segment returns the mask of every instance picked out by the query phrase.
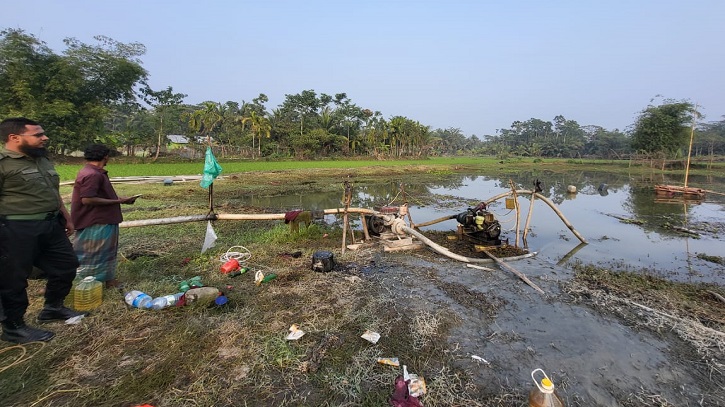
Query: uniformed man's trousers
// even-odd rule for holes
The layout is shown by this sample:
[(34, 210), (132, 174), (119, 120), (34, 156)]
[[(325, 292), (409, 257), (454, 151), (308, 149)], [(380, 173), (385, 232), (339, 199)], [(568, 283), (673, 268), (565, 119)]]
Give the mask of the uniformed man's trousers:
[(65, 233), (65, 225), (61, 215), (49, 220), (10, 220), (0, 218), (0, 297), (4, 314), (7, 321), (21, 321), (29, 304), (26, 289), (28, 285), (27, 281), (34, 266), (42, 270), (47, 281), (45, 293), (45, 304), (61, 305), (69, 292), (79, 264), (71, 244)]

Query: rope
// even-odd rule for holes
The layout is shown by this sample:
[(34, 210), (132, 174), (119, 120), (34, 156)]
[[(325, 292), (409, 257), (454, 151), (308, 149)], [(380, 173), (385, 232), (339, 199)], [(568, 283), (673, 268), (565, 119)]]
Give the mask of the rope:
[(7, 352), (14, 350), (20, 350), (20, 353), (14, 361), (10, 363), (6, 366), (0, 367), (0, 374), (6, 370), (14, 366), (22, 363), (30, 359), (39, 352), (46, 346), (46, 342), (30, 342), (33, 344), (37, 344), (42, 345), (31, 355), (26, 357), (27, 351), (26, 346), (20, 345), (14, 345), (6, 348), (0, 349), (0, 355)]
[[(247, 262), (251, 257), (251, 252), (246, 247), (239, 245), (235, 246), (231, 246), (225, 253), (220, 256), (220, 260), (223, 264), (232, 259), (236, 259), (240, 264)], [(243, 251), (235, 251), (235, 249), (240, 249)]]
[(398, 189), (398, 192), (393, 199), (386, 204), (386, 206), (389, 206), (393, 204), (397, 199), (401, 192), (401, 189)]

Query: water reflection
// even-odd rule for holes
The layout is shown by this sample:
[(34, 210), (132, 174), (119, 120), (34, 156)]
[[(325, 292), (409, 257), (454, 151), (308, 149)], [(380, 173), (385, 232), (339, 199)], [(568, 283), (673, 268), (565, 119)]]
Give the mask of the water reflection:
[[(654, 183), (673, 182), (662, 176), (643, 176), (631, 177), (627, 174), (589, 171), (551, 173), (535, 170), (511, 176), (460, 174), (443, 174), (424, 181), (411, 182), (401, 177), (374, 182), (354, 184), (352, 206), (370, 208), (409, 202), (412, 221), (420, 223), (462, 212), (482, 201), (509, 190), (509, 181), (521, 189), (533, 190), (535, 180), (541, 180), (542, 195), (554, 202), (571, 223), (588, 241), (589, 245), (579, 246), (579, 241), (552, 210), (541, 202), (534, 204), (527, 244), (539, 253), (537, 260), (554, 264), (578, 261), (622, 268), (646, 268), (652, 273), (674, 280), (725, 283), (725, 267), (699, 258), (697, 254), (722, 256), (722, 242), (719, 237), (725, 228), (725, 196), (712, 194), (700, 204), (676, 202), (655, 203)], [(324, 209), (341, 207), (342, 189), (336, 193), (301, 192), (295, 195), (275, 196), (252, 195), (240, 197), (245, 204), (283, 211), (295, 209)], [(516, 213), (506, 209), (503, 200), (489, 206), (502, 225), (503, 237), (514, 241)], [(689, 183), (705, 189), (724, 190), (725, 180), (721, 177), (702, 177), (692, 176)], [(524, 224), (530, 206), (529, 195), (519, 197), (521, 214), (520, 227)], [(456, 220), (449, 220), (422, 229), (455, 231)], [(680, 230), (689, 229), (699, 231), (697, 238)], [(575, 185), (578, 191), (575, 195), (567, 192), (568, 185)], [(626, 223), (627, 218), (642, 224)]]

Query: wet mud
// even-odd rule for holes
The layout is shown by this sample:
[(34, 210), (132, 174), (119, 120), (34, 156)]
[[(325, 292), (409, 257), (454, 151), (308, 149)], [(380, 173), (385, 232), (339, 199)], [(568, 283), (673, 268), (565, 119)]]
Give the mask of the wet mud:
[[(378, 272), (369, 272), (366, 277), (378, 280), (410, 314), (437, 315), (451, 325), (446, 339), (456, 368), (466, 373), (481, 394), (503, 394), (531, 388), (531, 370), (542, 367), (553, 380), (567, 406), (725, 406), (725, 375), (721, 369), (725, 360), (725, 338), (714, 335), (707, 343), (684, 339), (672, 327), (677, 321), (655, 321), (658, 313), (646, 311), (647, 298), (641, 297), (642, 289), (620, 290), (615, 282), (600, 278), (582, 278), (574, 270), (533, 258), (508, 263), (533, 281), (546, 292), (543, 296), (509, 272), (491, 265), (496, 271), (477, 270), (424, 249), (416, 252), (385, 254), (376, 260)], [(701, 315), (700, 321), (721, 329), (725, 324), (725, 304), (720, 304), (714, 296), (709, 308), (710, 318)], [(653, 302), (652, 310), (687, 308), (686, 303), (672, 297), (668, 304)], [(464, 243), (448, 241), (451, 250), (466, 250)], [(469, 249), (468, 256), (481, 254)], [(434, 380), (435, 372), (426, 372)], [(438, 243), (447, 243), (439, 236)]]

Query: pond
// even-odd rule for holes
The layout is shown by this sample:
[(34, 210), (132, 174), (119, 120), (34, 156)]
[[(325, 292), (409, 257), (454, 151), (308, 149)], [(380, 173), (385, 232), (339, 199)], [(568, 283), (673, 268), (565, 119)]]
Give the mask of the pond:
[[(725, 195), (709, 193), (703, 201), (679, 202), (675, 200), (663, 202), (654, 195), (654, 177), (639, 177), (603, 172), (576, 172), (563, 174), (521, 173), (514, 177), (485, 175), (439, 174), (424, 181), (388, 180), (384, 182), (353, 184), (352, 207), (374, 208), (386, 205), (399, 205), (408, 200), (413, 223), (421, 223), (460, 213), (482, 201), (510, 190), (510, 181), (519, 189), (532, 190), (534, 181), (539, 179), (542, 189), (541, 194), (553, 202), (588, 244), (582, 244), (553, 210), (540, 200), (534, 202), (526, 242), (518, 241), (536, 253), (539, 262), (562, 266), (575, 261), (619, 269), (644, 269), (656, 276), (675, 281), (718, 283), (725, 286), (725, 266), (707, 260), (707, 256), (722, 256), (725, 227)], [(342, 188), (339, 193), (303, 193), (281, 196), (246, 196), (241, 199), (247, 205), (280, 209), (325, 209), (341, 207)], [(516, 212), (506, 208), (503, 198), (491, 204), (488, 208), (502, 225), (502, 238), (513, 244), (516, 239)], [(725, 190), (725, 178), (709, 177), (690, 177), (689, 185), (715, 191)], [(455, 231), (457, 224), (455, 218), (421, 228), (422, 233), (429, 231)], [(518, 197), (520, 207), (519, 230), (523, 231), (530, 205), (529, 194)], [(339, 222), (338, 216), (327, 215), (327, 222)], [(674, 180), (659, 178), (656, 183), (678, 183)], [(566, 192), (571, 184), (578, 190), (574, 194)]]

